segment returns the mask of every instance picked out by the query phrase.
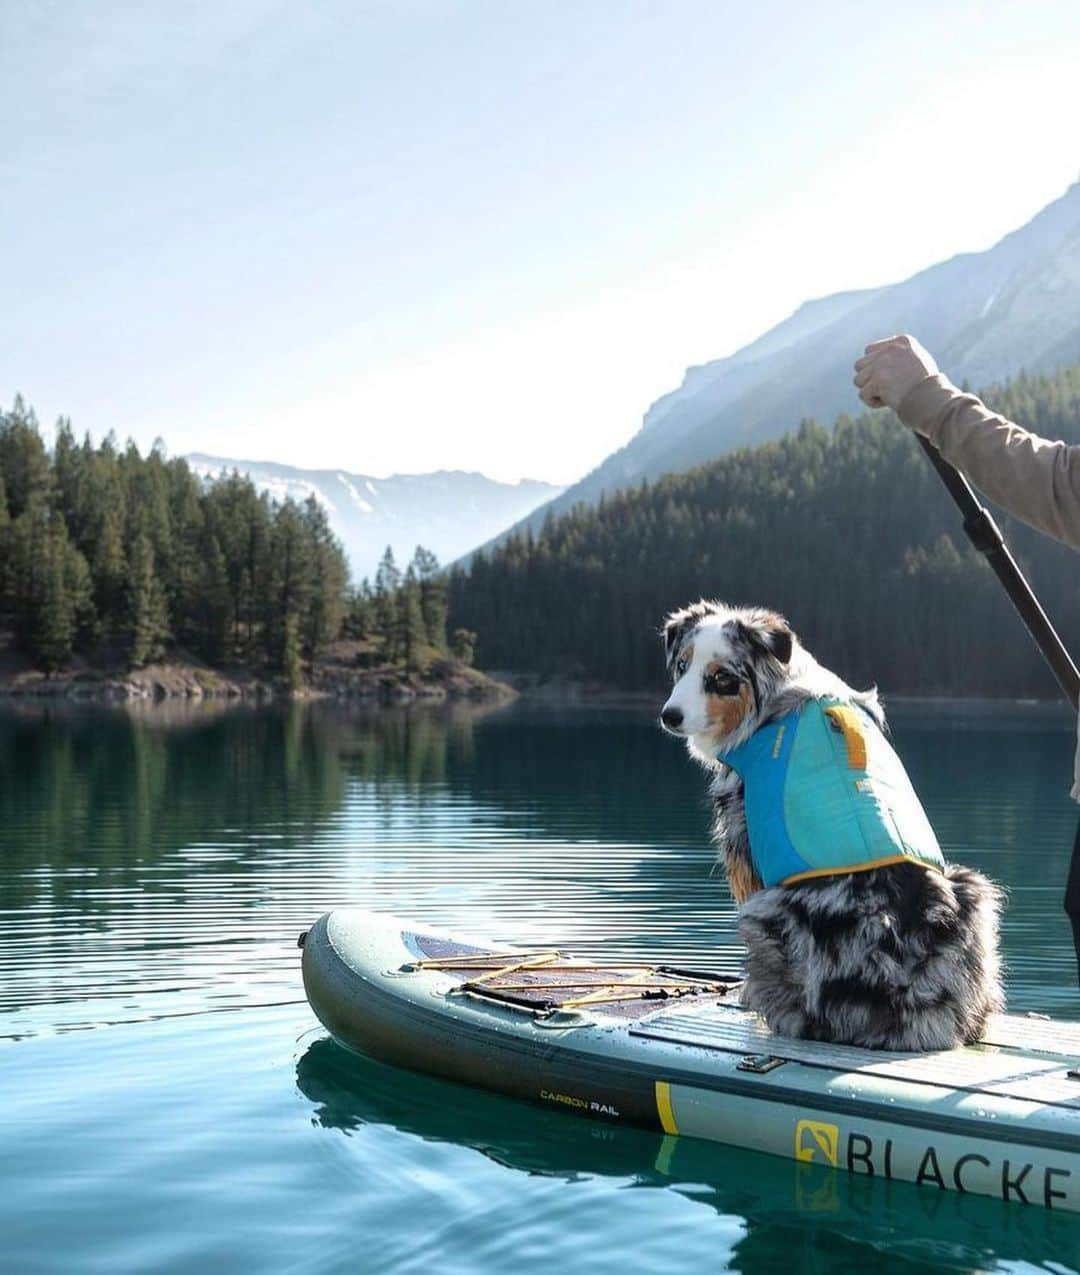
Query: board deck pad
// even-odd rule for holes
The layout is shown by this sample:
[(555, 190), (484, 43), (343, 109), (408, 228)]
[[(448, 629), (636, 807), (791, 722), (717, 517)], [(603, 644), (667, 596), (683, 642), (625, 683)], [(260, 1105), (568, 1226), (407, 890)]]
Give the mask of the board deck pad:
[(1074, 1109), (1080, 1134), (1080, 1078), (1070, 1078), (1070, 1063), (1060, 1058), (1025, 1053), (1013, 1048), (982, 1045), (930, 1053), (894, 1052), (774, 1036), (752, 1013), (725, 1008), (662, 1012), (631, 1028), (629, 1034), (739, 1054), (765, 1054), (849, 1074), (876, 1076), (952, 1089), (1001, 1094), (1033, 1102)]

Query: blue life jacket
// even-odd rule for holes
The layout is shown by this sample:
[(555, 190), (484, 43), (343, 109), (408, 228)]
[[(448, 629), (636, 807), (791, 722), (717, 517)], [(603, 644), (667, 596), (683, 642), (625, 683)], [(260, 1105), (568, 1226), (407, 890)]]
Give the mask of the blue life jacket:
[(908, 861), (941, 871), (945, 865), (938, 841), (899, 758), (868, 713), (835, 697), (823, 697), (761, 727), (740, 746), (716, 753), (717, 758), (735, 770), (743, 781), (747, 828), (754, 867), (765, 887), (826, 875), (847, 873)]

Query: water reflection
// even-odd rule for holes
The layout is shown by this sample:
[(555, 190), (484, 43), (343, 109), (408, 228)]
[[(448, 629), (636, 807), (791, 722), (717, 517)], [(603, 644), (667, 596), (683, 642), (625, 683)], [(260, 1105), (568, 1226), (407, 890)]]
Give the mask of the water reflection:
[(764, 1270), (825, 1269), (866, 1270), (871, 1261), (876, 1268), (935, 1271), (984, 1269), (1009, 1261), (1076, 1262), (1077, 1220), (1038, 1209), (1018, 1209), (984, 1197), (917, 1189), (912, 1186), (838, 1173), (823, 1165), (799, 1164), (697, 1141), (585, 1121), (427, 1077), (413, 1075), (349, 1053), (325, 1038), (311, 1042), (297, 1063), (296, 1083), (322, 1129), (352, 1136), (370, 1127), (470, 1149), (506, 1169), (576, 1182), (599, 1175), (629, 1189), (674, 1191), (706, 1209), (743, 1220), (743, 1233), (724, 1255), (724, 1268), (756, 1273)]
[[(364, 711), (319, 704), (259, 710), (206, 704), (111, 710), (47, 705), (0, 707), (0, 1030), (8, 1106), (4, 1148), (20, 1171), (6, 1182), (12, 1269), (70, 1269), (92, 1251), (100, 1269), (296, 1269), (301, 1253), (313, 1269), (608, 1270), (613, 1255), (630, 1269), (1014, 1270), (1025, 1261), (1074, 1270), (1077, 1222), (1030, 1209), (840, 1175), (713, 1146), (594, 1124), (380, 1066), (315, 1039), (293, 1065), (295, 1036), (319, 1031), (301, 997), (296, 937), (320, 912), (337, 905), (371, 906), (453, 926), (590, 953), (660, 956), (690, 965), (734, 964), (739, 956), (731, 898), (712, 866), (701, 775), (644, 711)], [(1005, 935), (1012, 1005), (1078, 1016), (1073, 964), (1059, 898), (1076, 811), (1066, 798), (1073, 737), (1068, 719), (1034, 713), (936, 715), (925, 709), (894, 713), (898, 741), (950, 854), (983, 867), (1011, 888)], [(38, 1261), (43, 1232), (56, 1249), (52, 1265)]]
[[(737, 965), (740, 958), (730, 895), (713, 868), (701, 774), (644, 710), (349, 710), (326, 704), (256, 709), (205, 704), (111, 709), (17, 705), (0, 709), (0, 1003), (0, 1036), (296, 998), (295, 936), (322, 911), (341, 904), (369, 906), (522, 941), (712, 965)], [(1065, 795), (1072, 746), (1068, 720), (1046, 713), (944, 714), (923, 709), (893, 712), (899, 743), (949, 854), (982, 866), (1012, 891), (1005, 936), (1013, 1006), (1077, 1015), (1077, 997), (1060, 895), (1075, 814)]]

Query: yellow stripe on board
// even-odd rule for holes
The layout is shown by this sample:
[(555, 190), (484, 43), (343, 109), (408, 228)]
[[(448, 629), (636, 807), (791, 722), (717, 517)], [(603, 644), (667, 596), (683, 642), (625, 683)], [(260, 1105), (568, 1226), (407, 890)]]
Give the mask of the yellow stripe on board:
[(669, 1082), (655, 1081), (655, 1092), (658, 1115), (663, 1129), (666, 1134), (677, 1135), (679, 1130), (672, 1108), (670, 1086)]

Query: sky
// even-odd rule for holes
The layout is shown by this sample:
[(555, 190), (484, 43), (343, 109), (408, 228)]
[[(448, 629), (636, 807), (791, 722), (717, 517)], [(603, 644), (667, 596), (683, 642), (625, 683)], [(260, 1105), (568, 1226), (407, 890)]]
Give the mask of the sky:
[(730, 354), (815, 296), (894, 281), (958, 252), (986, 249), (1080, 178), (1080, 4), (1062, 3), (727, 3), (722, 0), (389, 0), (65, 2), (2, 0), (0, 17), (0, 408), (21, 392), (50, 434), (58, 414), (99, 438), (110, 429), (146, 448), (159, 436), (173, 455), (192, 451), (379, 475), (457, 469), (570, 483), (635, 434), (651, 401), (678, 385), (686, 367)]

